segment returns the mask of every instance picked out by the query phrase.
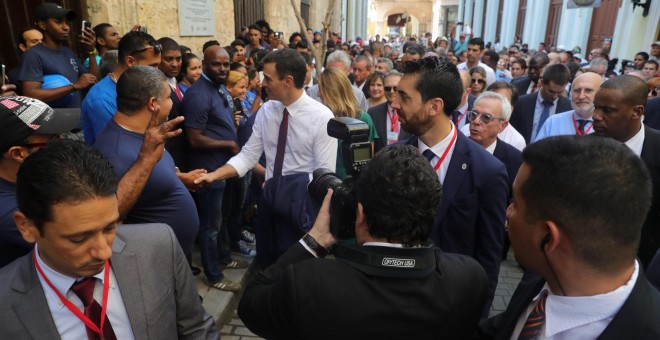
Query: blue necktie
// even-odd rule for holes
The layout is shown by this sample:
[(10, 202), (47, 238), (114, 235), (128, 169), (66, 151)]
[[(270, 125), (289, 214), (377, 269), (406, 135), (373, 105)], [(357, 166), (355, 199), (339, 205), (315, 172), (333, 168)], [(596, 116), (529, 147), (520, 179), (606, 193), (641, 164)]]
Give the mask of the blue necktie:
[(436, 156), (431, 149), (427, 149), (422, 154), (430, 163)]
[(554, 105), (554, 103), (550, 101), (543, 101), (542, 104), (543, 104), (543, 108), (537, 128), (537, 134), (549, 116), (549, 112), (550, 108)]

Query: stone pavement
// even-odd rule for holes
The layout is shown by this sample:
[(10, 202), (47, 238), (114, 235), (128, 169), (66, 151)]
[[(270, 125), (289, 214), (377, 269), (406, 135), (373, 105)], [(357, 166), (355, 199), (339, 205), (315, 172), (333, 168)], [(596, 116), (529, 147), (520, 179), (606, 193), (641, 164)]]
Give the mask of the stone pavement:
[[(522, 271), (515, 260), (512, 249), (510, 250), (507, 259), (502, 262), (500, 270), (499, 279), (490, 313), (490, 317), (502, 312), (505, 310), (517, 285), (522, 277)], [(245, 327), (243, 323), (237, 315), (234, 307), (231, 311), (231, 318), (224, 321), (219, 321), (218, 327), (220, 330), (222, 340), (249, 340), (262, 339), (253, 334), (250, 330)], [(207, 308), (207, 302), (205, 298), (204, 305)], [(224, 314), (226, 318), (229, 313), (225, 312)]]

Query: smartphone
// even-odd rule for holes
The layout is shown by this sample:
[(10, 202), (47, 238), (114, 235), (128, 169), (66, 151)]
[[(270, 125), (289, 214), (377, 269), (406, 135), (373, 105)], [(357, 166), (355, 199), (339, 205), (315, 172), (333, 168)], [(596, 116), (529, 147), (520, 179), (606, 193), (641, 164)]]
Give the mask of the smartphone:
[(87, 20), (82, 20), (82, 26), (81, 26), (83, 31), (84, 31), (88, 28), (91, 28), (92, 25), (91, 22), (85, 21)]
[(148, 33), (148, 29), (146, 25), (141, 25), (139, 29), (140, 32)]
[(242, 101), (238, 98), (233, 98), (234, 110), (235, 111), (241, 111), (242, 114), (245, 115), (242, 104)]
[(2, 85), (0, 86), (5, 86), (6, 76), (6, 68), (4, 64), (2, 64), (1, 67), (1, 71)]
[(275, 32), (275, 38), (278, 39), (282, 39), (283, 35), (283, 32), (279, 31), (280, 32)]

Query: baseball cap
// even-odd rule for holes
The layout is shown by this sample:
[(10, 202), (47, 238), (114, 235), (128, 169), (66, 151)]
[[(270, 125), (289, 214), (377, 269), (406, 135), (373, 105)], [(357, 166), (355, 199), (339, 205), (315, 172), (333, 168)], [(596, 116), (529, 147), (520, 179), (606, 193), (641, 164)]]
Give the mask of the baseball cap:
[(70, 21), (76, 19), (76, 12), (70, 9), (66, 9), (59, 5), (55, 3), (45, 2), (36, 9), (35, 14), (36, 21), (39, 21), (51, 18), (58, 19), (65, 18)]
[(651, 44), (651, 46), (660, 45), (660, 40), (658, 41), (657, 41)]
[(69, 132), (77, 126), (80, 116), (80, 109), (62, 109), (54, 110), (45, 103), (39, 100), (22, 96), (12, 96), (8, 97), (0, 97), (0, 150), (5, 150), (12, 146), (18, 145), (31, 135), (57, 134), (62, 133)]

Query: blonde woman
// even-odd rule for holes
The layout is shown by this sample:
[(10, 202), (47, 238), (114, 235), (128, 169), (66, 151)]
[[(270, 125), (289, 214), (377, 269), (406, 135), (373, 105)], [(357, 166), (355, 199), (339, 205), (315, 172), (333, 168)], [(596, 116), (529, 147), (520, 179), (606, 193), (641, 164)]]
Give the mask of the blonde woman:
[[(354, 94), (349, 80), (346, 74), (334, 68), (326, 68), (318, 77), (318, 82), (319, 90), (318, 94), (322, 101), (333, 113), (337, 117), (349, 117), (358, 119), (368, 124), (369, 128), (369, 141), (372, 145), (372, 154), (373, 152), (373, 143), (374, 139), (378, 138), (374, 124), (370, 116), (360, 108)], [(336, 168), (336, 172), (339, 177), (343, 179), (348, 176), (343, 163), (343, 159), (341, 149), (341, 140), (338, 148), (338, 152)]]
[(248, 76), (245, 74), (238, 71), (230, 71), (227, 78), (225, 85), (232, 99), (232, 106), (234, 109), (234, 117), (236, 126), (238, 127), (240, 120), (244, 115), (241, 101), (242, 102), (245, 99), (248, 88)]

